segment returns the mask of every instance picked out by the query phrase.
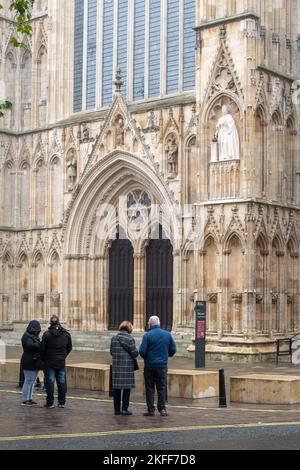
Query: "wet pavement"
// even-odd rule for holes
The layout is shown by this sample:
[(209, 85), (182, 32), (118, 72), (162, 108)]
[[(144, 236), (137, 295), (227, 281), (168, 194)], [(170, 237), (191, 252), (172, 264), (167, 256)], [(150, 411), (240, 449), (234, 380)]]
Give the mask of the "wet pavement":
[[(165, 418), (158, 416), (147, 418), (142, 415), (145, 410), (142, 381), (142, 371), (138, 371), (137, 390), (133, 393), (131, 409), (134, 413), (133, 417), (113, 416), (112, 400), (105, 394), (75, 390), (69, 390), (67, 408), (48, 410), (44, 408), (44, 393), (38, 390), (34, 396), (39, 405), (29, 409), (20, 406), (21, 396), (16, 384), (0, 383), (0, 449), (121, 449), (125, 450), (204, 449), (275, 449), (300, 449), (300, 405), (284, 406), (266, 406), (229, 404), (228, 409), (218, 409), (218, 399), (193, 400), (181, 399), (170, 399), (168, 406), (169, 417)], [(300, 375), (300, 369), (285, 363), (277, 367), (271, 364), (260, 364), (253, 366), (231, 364), (209, 363), (206, 369), (214, 371), (224, 366), (227, 382), (230, 376), (255, 372)], [(70, 357), (68, 363), (92, 362), (110, 363), (110, 356), (104, 353), (82, 353), (74, 352)], [(192, 360), (176, 358), (170, 362), (170, 368), (193, 368)], [(18, 358), (21, 351), (15, 348), (8, 351), (8, 358)]]

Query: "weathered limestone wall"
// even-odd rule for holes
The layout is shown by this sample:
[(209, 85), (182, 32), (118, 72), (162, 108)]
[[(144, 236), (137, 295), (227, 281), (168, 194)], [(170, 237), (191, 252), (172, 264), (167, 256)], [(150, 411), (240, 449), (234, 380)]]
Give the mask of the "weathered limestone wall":
[[(109, 110), (72, 114), (74, 16), (72, 0), (37, 1), (33, 17), (33, 35), (28, 44), (28, 50), (13, 50), (9, 42), (15, 28), (7, 8), (0, 14), (1, 40), (0, 81), (5, 84), (5, 96), (13, 101), (14, 106), (0, 123), (0, 326), (33, 318), (46, 320), (51, 313), (61, 313), (67, 324), (77, 330), (104, 331), (108, 324), (108, 263), (111, 240), (108, 235), (99, 240), (96, 223), (99, 204), (107, 203), (116, 207), (120, 195), (128, 196), (136, 190), (146, 193), (153, 203), (164, 204), (175, 217), (163, 226), (174, 248), (174, 330), (193, 332), (194, 300), (204, 297), (208, 303), (208, 332), (211, 352), (219, 352), (221, 345), (234, 343), (237, 350), (248, 344), (259, 344), (258, 352), (268, 352), (275, 338), (299, 330), (299, 214), (300, 200), (299, 165), (299, 105), (295, 102), (296, 79), (300, 76), (299, 1), (282, 1), (277, 9), (272, 2), (246, 1), (242, 2), (198, 0), (197, 39), (197, 94), (186, 94), (130, 105), (124, 103), (117, 86), (113, 104)], [(137, 329), (142, 329), (145, 321), (145, 276), (147, 239), (132, 240), (134, 255), (134, 319)], [(240, 151), (237, 159), (221, 159), (216, 132), (225, 104), (238, 132)], [(179, 215), (179, 207), (190, 203), (184, 217)], [(187, 220), (193, 233), (183, 236)]]

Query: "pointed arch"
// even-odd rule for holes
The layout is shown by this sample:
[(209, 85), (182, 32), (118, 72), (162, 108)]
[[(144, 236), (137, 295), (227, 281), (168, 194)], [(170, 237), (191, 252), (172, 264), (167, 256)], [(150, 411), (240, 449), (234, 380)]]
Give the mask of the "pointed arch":
[(67, 252), (76, 253), (84, 253), (86, 245), (84, 241), (87, 236), (87, 219), (91, 223), (97, 211), (98, 206), (105, 203), (114, 205), (118, 201), (119, 195), (125, 195), (131, 188), (135, 189), (137, 184), (147, 192), (149, 187), (151, 188), (156, 201), (164, 206), (166, 220), (169, 220), (170, 231), (170, 237), (177, 247), (179, 238), (178, 236), (179, 230), (177, 216), (177, 205), (162, 179), (146, 162), (131, 154), (124, 152), (115, 151), (105, 157), (95, 165), (93, 169), (86, 175), (80, 185), (81, 189), (76, 193), (66, 214), (64, 224), (66, 235), (66, 248)]
[(63, 209), (63, 195), (64, 187), (62, 161), (59, 155), (55, 154), (51, 156), (50, 161), (49, 170), (50, 168), (50, 193), (49, 197), (50, 205), (50, 214), (51, 224), (57, 225), (61, 222)]
[(31, 128), (31, 121), (32, 99), (32, 81), (33, 67), (32, 54), (30, 49), (26, 49), (22, 56), (21, 61), (21, 102), (22, 110), (21, 108), (22, 116), (22, 121), (24, 128)]
[(16, 181), (15, 162), (8, 156), (5, 162), (4, 167), (4, 183), (1, 189), (2, 193), (2, 198), (4, 210), (3, 211), (3, 225), (7, 227), (13, 227), (15, 223), (15, 199), (16, 195), (15, 188)]
[(13, 51), (11, 46), (6, 52), (5, 59), (4, 67), (5, 87), (5, 98), (12, 103), (12, 108), (5, 111), (4, 121), (5, 127), (12, 127), (15, 123), (15, 108), (17, 88), (16, 74), (17, 68), (17, 57), (15, 51)]
[(47, 49), (45, 45), (41, 44), (37, 54), (37, 65), (36, 63), (37, 71), (37, 107), (38, 125), (41, 126), (45, 125), (46, 121), (46, 114), (48, 95), (48, 73), (47, 69), (48, 65)]
[(18, 195), (19, 199), (18, 204), (18, 224), (22, 227), (27, 227), (30, 223), (30, 173), (31, 171), (29, 162), (26, 158), (20, 162), (20, 171), (18, 175)]
[(230, 228), (224, 238), (223, 242), (223, 246), (225, 251), (230, 251), (232, 244), (235, 244), (236, 242), (240, 244), (243, 250), (244, 250), (244, 240), (243, 235), (239, 232), (235, 230), (233, 232)]
[(198, 166), (197, 149), (196, 145), (197, 137), (195, 134), (191, 134), (186, 138), (184, 147), (185, 149), (185, 157), (184, 161), (185, 169), (185, 178), (186, 184), (185, 195), (185, 199), (188, 204), (194, 204), (197, 200), (197, 185), (195, 176), (198, 172)]

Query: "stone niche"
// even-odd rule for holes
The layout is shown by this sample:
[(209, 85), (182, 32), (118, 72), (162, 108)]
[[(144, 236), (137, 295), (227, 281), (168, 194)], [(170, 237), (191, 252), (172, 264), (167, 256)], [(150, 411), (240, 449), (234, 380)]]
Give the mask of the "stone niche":
[[(241, 121), (239, 108), (235, 101), (228, 96), (222, 96), (212, 107), (209, 114), (208, 129), (210, 146), (208, 150), (210, 155), (209, 170), (209, 190), (211, 199), (237, 198), (240, 194), (240, 173), (241, 143)], [(224, 123), (224, 114), (227, 108), (227, 113), (228, 121), (231, 122), (233, 135), (232, 138), (235, 142), (236, 151), (226, 153), (222, 148), (221, 134), (222, 130), (220, 126)]]

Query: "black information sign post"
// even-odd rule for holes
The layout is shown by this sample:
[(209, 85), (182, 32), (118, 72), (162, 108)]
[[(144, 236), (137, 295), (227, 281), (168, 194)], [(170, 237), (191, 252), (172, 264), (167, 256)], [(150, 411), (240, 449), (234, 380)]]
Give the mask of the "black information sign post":
[(198, 369), (205, 368), (205, 362), (206, 340), (206, 301), (197, 301), (195, 307), (196, 327), (195, 350), (195, 368)]

